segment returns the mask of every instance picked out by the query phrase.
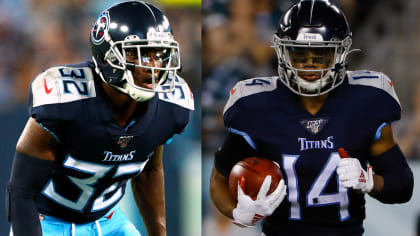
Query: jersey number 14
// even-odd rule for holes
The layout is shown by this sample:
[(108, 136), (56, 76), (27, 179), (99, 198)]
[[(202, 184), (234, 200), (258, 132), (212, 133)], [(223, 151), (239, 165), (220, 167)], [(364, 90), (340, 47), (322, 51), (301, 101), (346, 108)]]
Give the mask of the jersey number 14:
[[(341, 221), (346, 220), (349, 216), (348, 208), (349, 204), (347, 189), (338, 181), (338, 176), (336, 179), (338, 187), (338, 193), (324, 193), (323, 191), (332, 177), (336, 170), (337, 163), (340, 158), (339, 154), (336, 152), (332, 152), (324, 167), (312, 185), (306, 196), (306, 207), (316, 207), (337, 204), (339, 205), (339, 211), (338, 213)], [(300, 196), (298, 178), (296, 173), (295, 164), (299, 157), (299, 155), (283, 155), (283, 167), (286, 173), (288, 190), (288, 200), (291, 204), (291, 206), (289, 218), (293, 220), (302, 220), (301, 211), (301, 207), (299, 201)]]

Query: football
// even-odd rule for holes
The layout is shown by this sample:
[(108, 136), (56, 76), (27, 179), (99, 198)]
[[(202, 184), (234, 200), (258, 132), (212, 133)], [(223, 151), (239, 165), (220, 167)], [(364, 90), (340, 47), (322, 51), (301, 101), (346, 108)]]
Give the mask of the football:
[(229, 187), (230, 191), (236, 200), (237, 194), (238, 181), (241, 176), (245, 177), (244, 193), (251, 197), (252, 199), (256, 199), (260, 188), (264, 180), (267, 175), (272, 175), (272, 180), (269, 191), (268, 193), (272, 193), (276, 188), (279, 182), (283, 177), (279, 166), (277, 163), (262, 157), (249, 157), (242, 160), (235, 164), (230, 173), (229, 178)]

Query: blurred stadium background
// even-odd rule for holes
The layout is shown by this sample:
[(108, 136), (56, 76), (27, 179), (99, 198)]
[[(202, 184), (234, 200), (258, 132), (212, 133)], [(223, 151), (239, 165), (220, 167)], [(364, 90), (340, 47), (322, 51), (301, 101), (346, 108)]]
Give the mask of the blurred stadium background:
[[(0, 0), (0, 121), (2, 134), (0, 138), (0, 152), (2, 156), (0, 164), (0, 235), (8, 235), (9, 229), (4, 206), (4, 191), (8, 178), (17, 139), (28, 118), (27, 107), (28, 86), (30, 81), (43, 70), (55, 65), (76, 63), (90, 58), (89, 39), (90, 28), (101, 11), (114, 4), (123, 1), (111, 0), (106, 1), (94, 0)], [(155, 0), (150, 2), (160, 7), (165, 13), (172, 25), (176, 40), (180, 43), (181, 59), (183, 66), (182, 76), (189, 84), (195, 96), (196, 110), (194, 117), (183, 135), (175, 137), (173, 142), (165, 148), (164, 157), (167, 223), (168, 235), (196, 236), (201, 234), (201, 185), (200, 181), (201, 171), (201, 124), (200, 120), (201, 54), (201, 0)], [(142, 235), (146, 234), (131, 194), (128, 191), (121, 204), (124, 212), (129, 216), (140, 230)]]
[[(367, 196), (367, 218), (365, 222), (366, 235), (400, 235), (409, 236), (420, 235), (415, 233), (417, 217), (420, 212), (420, 189), (418, 185), (420, 178), (420, 46), (420, 13), (420, 1), (416, 0), (331, 0), (342, 8), (346, 15), (353, 33), (353, 48), (362, 48), (362, 53), (354, 54), (350, 61), (350, 70), (363, 69), (385, 72), (393, 81), (403, 107), (402, 120), (393, 125), (394, 135), (409, 160), (409, 164), (413, 169), (416, 183), (412, 200), (406, 205), (385, 205)], [(214, 157), (214, 153), (223, 141), (226, 131), (223, 126), (222, 111), (230, 90), (237, 81), (257, 76), (268, 76), (277, 75), (277, 58), (274, 51), (270, 46), (278, 21), (282, 15), (296, 0), (202, 0), (203, 45), (202, 130), (203, 168), (202, 184), (203, 194), (203, 236), (228, 235), (235, 236), (256, 235), (254, 231), (240, 229), (232, 224), (215, 210), (209, 198), (209, 179)]]

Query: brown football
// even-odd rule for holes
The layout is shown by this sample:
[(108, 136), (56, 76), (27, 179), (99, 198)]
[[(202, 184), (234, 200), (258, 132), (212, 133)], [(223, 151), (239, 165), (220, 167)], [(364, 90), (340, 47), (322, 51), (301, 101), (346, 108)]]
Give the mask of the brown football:
[(269, 193), (272, 193), (276, 188), (279, 182), (283, 177), (279, 166), (277, 163), (265, 158), (259, 157), (250, 157), (242, 160), (235, 164), (230, 173), (229, 178), (229, 188), (232, 194), (236, 199), (237, 195), (237, 189), (239, 177), (243, 176), (245, 179), (244, 189), (244, 193), (248, 195), (255, 200), (258, 194), (260, 188), (264, 180), (267, 175), (272, 175), (272, 181), (270, 187)]

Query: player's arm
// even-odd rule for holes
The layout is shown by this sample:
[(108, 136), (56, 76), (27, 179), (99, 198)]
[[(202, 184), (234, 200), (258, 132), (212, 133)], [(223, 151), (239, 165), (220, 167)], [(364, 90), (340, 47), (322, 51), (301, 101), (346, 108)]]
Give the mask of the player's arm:
[(373, 197), (384, 203), (403, 203), (409, 201), (412, 195), (414, 182), (412, 172), (407, 163), (403, 154), (393, 138), (391, 125), (387, 125), (382, 128), (380, 137), (370, 147), (371, 156), (368, 160), (373, 168), (369, 168), (367, 172), (362, 168), (358, 159), (354, 158), (344, 158), (348, 155), (339, 150), (341, 158), (338, 162), (337, 172), (340, 181), (344, 187), (351, 188), (370, 194)]
[(210, 184), (210, 192), (211, 198), (214, 204), (219, 211), (227, 217), (233, 219), (232, 212), (234, 208), (235, 208), (237, 204), (236, 200), (230, 192), (228, 182), (228, 178), (224, 176), (214, 167), (213, 167), (211, 175)]
[(15, 236), (24, 236), (28, 235), (41, 236), (42, 232), (40, 224), (38, 211), (35, 202), (36, 195), (40, 193), (42, 188), (49, 178), (53, 170), (53, 162), (55, 158), (58, 143), (54, 137), (44, 129), (31, 117), (27, 123), (18, 141), (16, 148), (16, 153), (13, 162), (12, 169), (7, 189), (6, 204), (8, 219), (11, 222), (13, 231)]
[(384, 203), (403, 203), (409, 201), (412, 195), (414, 182), (413, 174), (407, 163), (404, 155), (401, 151), (398, 145), (394, 140), (391, 125), (386, 125), (381, 131), (381, 136), (371, 147), (371, 156), (373, 157), (368, 160), (372, 166), (375, 173), (373, 176), (374, 186), (370, 194), (373, 197)]
[(275, 191), (271, 194), (267, 194), (271, 183), (271, 176), (266, 177), (260, 189), (256, 200), (251, 199), (248, 195), (244, 194), (239, 184), (238, 185), (238, 201), (234, 198), (229, 190), (228, 178), (224, 176), (213, 166), (210, 183), (210, 187), (211, 199), (219, 211), (226, 216), (232, 219), (235, 224), (242, 227), (247, 227), (255, 225), (260, 220), (266, 216), (271, 215), (281, 202), (286, 194), (286, 188), (283, 180), (282, 179)]
[(142, 172), (131, 180), (132, 189), (135, 200), (144, 222), (149, 236), (161, 236), (166, 235), (165, 199), (164, 188), (164, 173), (162, 160), (163, 150), (163, 145), (157, 147), (154, 154), (148, 162)]
[(239, 226), (253, 226), (259, 220), (266, 216), (269, 216), (278, 206), (286, 195), (286, 188), (282, 179), (273, 193), (267, 195), (271, 182), (271, 176), (267, 176), (260, 188), (257, 198), (254, 200), (242, 191), (242, 184), (238, 183), (238, 193), (236, 198), (230, 193), (228, 179), (229, 174), (234, 164), (246, 157), (257, 156), (256, 152), (247, 142), (243, 137), (233, 133), (229, 133), (221, 149), (216, 152), (215, 164), (213, 168), (210, 183), (210, 190), (211, 198), (216, 207), (221, 213), (230, 218)]
[(231, 169), (237, 162), (246, 157), (257, 155), (255, 150), (248, 144), (242, 136), (229, 132), (222, 146), (215, 154), (215, 159), (210, 181), (210, 192), (211, 198), (216, 207), (221, 213), (230, 218), (233, 219), (232, 212), (237, 204), (236, 198), (233, 197), (229, 190), (228, 177)]

